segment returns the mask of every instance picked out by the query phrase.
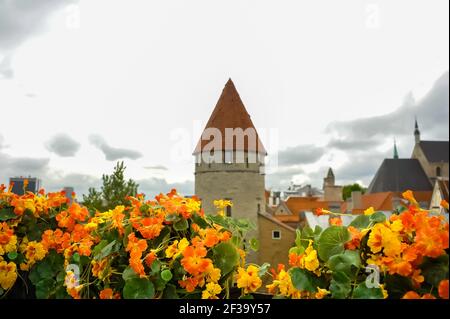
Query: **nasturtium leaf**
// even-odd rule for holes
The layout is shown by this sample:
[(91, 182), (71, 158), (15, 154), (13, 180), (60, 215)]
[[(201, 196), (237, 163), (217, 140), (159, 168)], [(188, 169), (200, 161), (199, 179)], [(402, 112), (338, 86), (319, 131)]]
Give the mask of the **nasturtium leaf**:
[(55, 284), (54, 280), (52, 279), (47, 278), (41, 280), (36, 284), (35, 289), (36, 298), (39, 299), (49, 299), (54, 288)]
[(226, 242), (222, 242), (213, 248), (213, 259), (214, 263), (221, 271), (222, 276), (224, 276), (230, 272), (238, 264), (239, 260), (239, 255), (235, 247), (231, 244)]
[(92, 250), (92, 255), (94, 256), (100, 254), (101, 250), (107, 245), (108, 245), (108, 241), (104, 240), (101, 240)]
[(258, 251), (259, 247), (259, 242), (256, 238), (252, 238), (249, 240), (250, 248), (254, 251)]
[(164, 290), (163, 295), (163, 299), (179, 299), (179, 297), (176, 291), (176, 286), (171, 284), (167, 284)]
[(94, 260), (100, 260), (106, 257), (117, 250), (118, 247), (115, 247), (116, 243), (116, 241), (114, 240), (108, 244), (101, 249), (100, 253), (94, 256)]
[(270, 266), (270, 264), (269, 263), (265, 263), (263, 264), (259, 267), (258, 276), (261, 277), (269, 270)]
[(165, 281), (167, 282), (171, 280), (173, 276), (171, 271), (168, 269), (166, 269), (161, 272), (161, 278)]
[(370, 217), (370, 221), (376, 223), (381, 223), (385, 221), (386, 219), (386, 217), (384, 213), (382, 212), (375, 212), (375, 213), (369, 216)]
[(305, 249), (303, 246), (299, 246), (301, 247), (291, 247), (289, 251), (289, 254), (294, 253), (298, 255), (300, 255), (304, 253)]
[(155, 288), (153, 283), (147, 279), (143, 278), (133, 278), (126, 281), (123, 290), (123, 297), (126, 299), (150, 299), (154, 297), (155, 292)]
[(366, 282), (362, 282), (354, 289), (352, 297), (355, 299), (383, 299), (384, 297), (382, 291), (380, 287), (371, 287), (373, 288), (367, 287)]
[(151, 274), (154, 275), (160, 272), (161, 266), (161, 262), (159, 260), (155, 260), (151, 265)]
[(138, 278), (138, 274), (129, 266), (123, 271), (122, 276), (122, 278), (126, 281), (133, 278)]
[(189, 225), (187, 220), (184, 218), (173, 224), (173, 228), (177, 231), (183, 231), (188, 229)]
[(76, 254), (73, 254), (72, 258), (75, 263), (79, 263), (80, 261), (80, 255), (78, 253), (74, 253)]
[(168, 222), (178, 222), (181, 218), (178, 214), (174, 213), (175, 214), (168, 214), (165, 216), (165, 220)]
[(344, 244), (351, 239), (351, 237), (346, 227), (340, 226), (331, 226), (324, 230), (321, 235), (318, 241), (318, 252), (319, 256), (322, 260), (327, 261), (331, 256), (342, 253), (344, 250)]
[(9, 252), (7, 255), (9, 259), (10, 260), (14, 260), (18, 257), (18, 253), (16, 252)]
[(303, 291), (316, 292), (319, 284), (314, 274), (304, 269), (303, 269), (296, 267), (290, 269), (289, 272), (292, 282), (292, 283), (296, 289)]
[(438, 287), (441, 281), (445, 279), (448, 279), (449, 275), (449, 255), (445, 254), (440, 256), (437, 258), (432, 258), (426, 257), (423, 262), (421, 266), (422, 271), (422, 275), (424, 276), (426, 282), (436, 287)]
[(365, 215), (360, 215), (356, 217), (349, 225), (358, 229), (363, 229), (368, 227), (371, 221), (369, 216)]
[(334, 272), (343, 272), (349, 276), (352, 277), (355, 273), (356, 272), (352, 270), (352, 265), (356, 266), (357, 268), (359, 265), (359, 260), (355, 260), (351, 255), (343, 253), (330, 257), (327, 263), (329, 268)]
[(334, 272), (332, 278), (330, 282), (330, 289), (329, 289), (333, 298), (338, 299), (346, 299), (351, 291), (351, 282), (350, 278), (344, 273), (342, 272)]
[(6, 221), (12, 219), (18, 218), (20, 216), (17, 216), (14, 212), (14, 208), (12, 207), (7, 207), (9, 208), (4, 208), (0, 209), (0, 221)]

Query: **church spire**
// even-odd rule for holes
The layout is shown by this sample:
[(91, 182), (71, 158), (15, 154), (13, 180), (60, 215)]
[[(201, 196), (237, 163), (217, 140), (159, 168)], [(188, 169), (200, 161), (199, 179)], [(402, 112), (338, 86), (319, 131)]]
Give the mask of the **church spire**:
[(420, 143), (420, 133), (417, 120), (417, 117), (415, 117), (415, 131), (414, 129), (415, 142), (416, 144)]
[(394, 153), (393, 157), (394, 159), (398, 159), (399, 158), (396, 142), (395, 138), (394, 140)]

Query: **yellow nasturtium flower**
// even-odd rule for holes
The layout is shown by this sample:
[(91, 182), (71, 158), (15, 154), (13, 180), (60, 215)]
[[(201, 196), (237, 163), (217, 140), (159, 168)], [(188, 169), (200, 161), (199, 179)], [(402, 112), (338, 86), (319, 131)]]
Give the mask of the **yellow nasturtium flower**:
[(372, 207), (370, 207), (364, 211), (364, 215), (369, 216), (375, 213), (374, 208)]
[(171, 258), (174, 259), (178, 257), (185, 249), (185, 248), (189, 246), (189, 241), (185, 238), (184, 238), (180, 240), (181, 241), (176, 240), (165, 250), (165, 254), (167, 258)]
[(212, 282), (208, 283), (207, 283), (205, 288), (206, 288), (202, 293), (202, 299), (218, 299), (217, 295), (222, 291), (222, 290), (221, 286), (216, 283)]

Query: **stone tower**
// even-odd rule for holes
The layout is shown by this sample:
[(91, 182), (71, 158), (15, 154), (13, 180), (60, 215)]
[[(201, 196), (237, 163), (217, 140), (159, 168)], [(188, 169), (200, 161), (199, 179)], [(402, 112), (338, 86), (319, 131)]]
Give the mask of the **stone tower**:
[[(256, 230), (247, 234), (246, 240), (253, 238), (259, 239), (258, 224), (258, 213), (265, 211), (265, 188), (264, 159), (267, 154), (263, 146), (247, 111), (231, 79), (229, 79), (225, 86), (194, 151), (195, 161), (195, 194), (200, 197), (205, 213), (213, 214), (216, 210), (212, 202), (217, 199), (230, 199), (234, 204), (226, 213), (231, 217), (248, 219), (256, 226)], [(251, 254), (247, 257), (249, 262), (256, 262), (258, 254)]]
[(327, 175), (324, 179), (323, 188), (324, 189), (328, 186), (335, 186), (335, 177), (332, 168), (330, 167), (328, 171)]

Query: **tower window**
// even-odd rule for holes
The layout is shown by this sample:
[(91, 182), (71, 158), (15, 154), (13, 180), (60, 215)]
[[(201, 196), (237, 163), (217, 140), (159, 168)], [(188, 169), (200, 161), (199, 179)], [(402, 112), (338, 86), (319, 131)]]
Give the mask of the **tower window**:
[(441, 175), (441, 168), (440, 167), (436, 167), (436, 176), (440, 177)]
[(273, 230), (272, 233), (272, 239), (281, 239), (281, 232), (278, 230)]
[(261, 209), (261, 205), (259, 202), (257, 205), (257, 212), (260, 213)]

